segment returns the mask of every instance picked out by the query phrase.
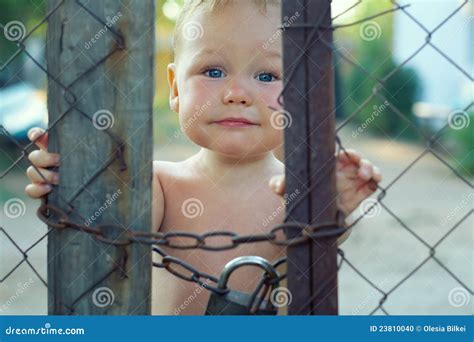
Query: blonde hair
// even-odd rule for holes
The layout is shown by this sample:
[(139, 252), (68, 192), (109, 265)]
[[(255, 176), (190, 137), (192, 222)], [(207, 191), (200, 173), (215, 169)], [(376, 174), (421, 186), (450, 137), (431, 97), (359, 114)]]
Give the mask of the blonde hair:
[[(213, 12), (218, 11), (224, 9), (236, 1), (234, 0), (185, 0), (182, 10), (176, 22), (173, 37), (173, 49), (176, 55), (177, 53), (181, 36), (181, 31), (182, 31), (187, 18), (197, 9), (202, 5), (204, 9)], [(238, 0), (238, 2), (247, 1), (251, 2), (257, 7), (261, 10), (265, 12), (268, 4), (275, 5), (279, 5), (282, 0)]]

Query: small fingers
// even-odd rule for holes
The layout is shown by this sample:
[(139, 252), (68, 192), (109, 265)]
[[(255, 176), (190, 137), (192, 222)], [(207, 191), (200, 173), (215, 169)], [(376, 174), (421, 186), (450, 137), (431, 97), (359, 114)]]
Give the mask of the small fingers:
[(59, 154), (55, 153), (50, 153), (44, 150), (36, 150), (29, 153), (28, 157), (29, 159), (35, 166), (40, 167), (49, 167), (58, 166), (59, 164)]
[(361, 159), (360, 164), (360, 166), (358, 172), (359, 177), (366, 181), (370, 180), (373, 176), (373, 166), (371, 162), (366, 159)]
[(29, 197), (34, 198), (38, 198), (43, 196), (50, 192), (52, 189), (51, 185), (45, 184), (28, 184), (25, 188), (25, 192)]
[(358, 152), (352, 149), (347, 149), (339, 151), (338, 156), (339, 161), (343, 162), (344, 163), (352, 163), (357, 164), (361, 161), (361, 157)]
[(283, 196), (285, 191), (285, 176), (283, 175), (278, 175), (272, 177), (269, 182), (269, 185), (273, 191), (277, 194), (281, 196)]
[(39, 148), (43, 150), (47, 150), (48, 144), (48, 134), (44, 132), (46, 131), (44, 129), (37, 127), (32, 127), (28, 132), (28, 138), (36, 144)]
[(31, 167), (28, 167), (26, 173), (28, 177), (32, 182), (33, 183), (45, 183), (45, 182), (58, 185), (59, 181), (59, 174), (56, 172), (42, 168), (37, 168), (36, 170), (33, 166), (29, 166)]
[(374, 181), (378, 182), (377, 183), (381, 182), (382, 179), (382, 175), (379, 167), (375, 166), (373, 168), (373, 177)]

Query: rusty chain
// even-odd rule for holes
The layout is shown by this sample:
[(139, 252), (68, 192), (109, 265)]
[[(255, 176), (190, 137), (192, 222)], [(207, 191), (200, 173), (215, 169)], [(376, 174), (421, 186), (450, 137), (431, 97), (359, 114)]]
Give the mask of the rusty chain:
[[(330, 237), (339, 236), (357, 224), (364, 214), (348, 227), (341, 212), (335, 221), (317, 225), (300, 222), (288, 222), (275, 226), (266, 234), (241, 235), (230, 231), (214, 231), (201, 234), (182, 232), (163, 233), (159, 232), (137, 232), (131, 227), (124, 227), (114, 224), (102, 224), (92, 227), (75, 223), (68, 215), (74, 211), (73, 200), (99, 175), (112, 163), (118, 161), (121, 171), (127, 167), (123, 157), (124, 147), (122, 139), (109, 130), (104, 131), (116, 143), (115, 152), (104, 166), (100, 168), (68, 199), (60, 198), (67, 206), (67, 211), (43, 201), (37, 213), (39, 218), (51, 228), (42, 237), (26, 250), (21, 249), (2, 227), (0, 229), (24, 256), (21, 262), (3, 277), (0, 282), (7, 278), (25, 261), (49, 290), (47, 284), (27, 258), (27, 252), (43, 239), (54, 229), (60, 230), (71, 229), (89, 234), (98, 241), (118, 247), (124, 251), (122, 260), (113, 268), (72, 303), (64, 305), (73, 313), (75, 304), (94, 287), (115, 272), (124, 272), (120, 265), (128, 257), (124, 247), (134, 243), (149, 245), (162, 259), (158, 262), (153, 262), (154, 267), (163, 268), (183, 280), (195, 283), (217, 294), (225, 294), (230, 289), (220, 289), (208, 283), (217, 283), (217, 277), (201, 272), (184, 261), (166, 253), (159, 247), (166, 247), (176, 249), (199, 249), (211, 251), (231, 250), (243, 244), (265, 242), (281, 246), (292, 246)], [(443, 54), (431, 40), (434, 31), (443, 25), (453, 16), (455, 12), (447, 16), (436, 29), (429, 31), (415, 18), (406, 11), (407, 5), (401, 6), (395, 0), (391, 0), (394, 8), (349, 24), (324, 27), (317, 23), (294, 24), (284, 29), (312, 28), (311, 35), (295, 63), (301, 61), (314, 39), (319, 39), (345, 61), (362, 71), (377, 83), (372, 94), (357, 111), (349, 115), (337, 129), (337, 133), (360, 112), (374, 96), (386, 100), (379, 92), (385, 81), (401, 69), (402, 63), (382, 80), (375, 78), (370, 72), (323, 39), (320, 33), (325, 30), (331, 30), (356, 25), (391, 12), (400, 11), (411, 18), (415, 24), (426, 31), (427, 37), (425, 46), (430, 45), (455, 67), (472, 80), (472, 76)], [(120, 33), (110, 28), (109, 32), (117, 43), (115, 48), (95, 65), (68, 85), (64, 85), (46, 70), (27, 50), (24, 42), (62, 6), (65, 1), (58, 1), (57, 5), (52, 8), (45, 16), (24, 38), (17, 42), (18, 50), (0, 68), (1, 72), (19, 55), (23, 53), (54, 82), (62, 88), (65, 98), (71, 107), (56, 120), (49, 125), (48, 132), (66, 115), (74, 109), (92, 122), (92, 117), (76, 106), (77, 97), (71, 90), (72, 85), (117, 51), (124, 48), (123, 39)], [(377, 187), (380, 191), (376, 201), (409, 232), (429, 249), (429, 257), (390, 290), (384, 291), (371, 282), (369, 278), (347, 259), (342, 250), (337, 250), (340, 257), (338, 269), (345, 263), (382, 295), (378, 305), (371, 314), (379, 309), (388, 314), (383, 305), (390, 294), (412, 275), (428, 260), (432, 258), (449, 273), (452, 277), (472, 294), (472, 290), (451, 272), (435, 255), (435, 247), (470, 215), (472, 211), (466, 215), (433, 246), (428, 244), (381, 201), (394, 182), (385, 188)], [(435, 134), (428, 136), (405, 117), (393, 103), (389, 104), (395, 114), (414, 128), (426, 141), (426, 151), (404, 170), (402, 175), (426, 153), (431, 153), (451, 170), (455, 175), (472, 188), (471, 184), (440, 156), (434, 150), (434, 145), (446, 128), (447, 124)], [(32, 150), (35, 142), (22, 146), (8, 132), (4, 127), (0, 125), (0, 133), (21, 149), (21, 155), (6, 170), (0, 173), (0, 179), (10, 173)], [(263, 275), (252, 295), (252, 305), (256, 299), (258, 292), (274, 282), (283, 280), (286, 275), (282, 274), (273, 281)], [(75, 0), (76, 4), (101, 24), (105, 24), (104, 20), (91, 11), (80, 0)], [(288, 88), (296, 68), (290, 71), (279, 99), (281, 105), (284, 93)], [(292, 211), (311, 189), (310, 188), (287, 209), (287, 219)], [(295, 230), (299, 235), (291, 239), (279, 237), (286, 230)], [(285, 262), (285, 257), (274, 261), (273, 265), (276, 269)], [(211, 240), (216, 238), (227, 239), (223, 244), (213, 244)], [(336, 141), (339, 151), (346, 152), (338, 136)], [(183, 267), (188, 273), (180, 272), (175, 266)], [(48, 183), (40, 171), (33, 165), (44, 181)], [(319, 180), (325, 179), (324, 174), (319, 174)], [(456, 11), (468, 2), (464, 1)], [(472, 102), (465, 109), (472, 107)], [(190, 242), (182, 244), (182, 240)], [(358, 5), (359, 2), (347, 10)]]

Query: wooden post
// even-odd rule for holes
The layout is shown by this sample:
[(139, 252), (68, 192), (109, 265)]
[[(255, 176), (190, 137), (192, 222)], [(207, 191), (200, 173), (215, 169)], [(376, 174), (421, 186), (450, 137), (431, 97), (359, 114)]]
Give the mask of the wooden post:
[[(113, 224), (123, 229), (112, 228), (108, 230), (117, 237), (127, 229), (151, 231), (152, 131), (153, 66), (154, 44), (154, 1), (104, 0), (98, 1), (48, 0), (49, 9), (63, 3), (49, 19), (47, 44), (48, 100), (50, 130), (49, 151), (60, 153), (60, 184), (49, 197), (47, 202), (67, 211), (74, 222), (92, 227), (102, 224)], [(48, 308), (49, 314), (126, 315), (130, 314), (145, 315), (151, 313), (151, 247), (134, 244), (124, 247), (116, 247), (98, 241), (89, 234), (70, 229), (54, 229), (48, 237), (48, 283), (49, 289)], [(116, 150), (123, 145), (123, 160), (117, 157)]]
[[(289, 18), (299, 11), (298, 19), (283, 34), (285, 80), (289, 85), (284, 95), (285, 108), (292, 117), (292, 125), (285, 129), (286, 192), (288, 195), (299, 189), (300, 194), (310, 187), (313, 189), (305, 199), (301, 200), (288, 217), (287, 222), (308, 222), (315, 224), (336, 220), (335, 151), (335, 121), (332, 52), (317, 36), (323, 31), (316, 32), (309, 24), (327, 27), (331, 25), (330, 0), (306, 0), (302, 1), (282, 0), (282, 16)], [(287, 312), (291, 315), (304, 315), (311, 314), (332, 315), (338, 313), (337, 292), (337, 254), (336, 237), (319, 239), (308, 244), (293, 246), (288, 249), (288, 287), (293, 296)], [(297, 60), (305, 46), (307, 39), (311, 41), (309, 48), (301, 60)], [(328, 30), (321, 34), (327, 42), (332, 42), (332, 32)], [(294, 237), (294, 231), (287, 231), (287, 237)], [(295, 68), (293, 77), (288, 80), (289, 72)], [(302, 28), (304, 22), (309, 25)]]

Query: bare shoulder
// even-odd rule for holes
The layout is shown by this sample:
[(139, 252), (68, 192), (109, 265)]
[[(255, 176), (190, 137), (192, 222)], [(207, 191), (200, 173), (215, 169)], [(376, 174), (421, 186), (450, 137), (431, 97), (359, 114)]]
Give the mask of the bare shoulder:
[(181, 179), (191, 176), (189, 166), (186, 160), (184, 161), (177, 162), (163, 161), (153, 161), (153, 172), (154, 176), (158, 179), (162, 186), (165, 186), (171, 182), (175, 182), (179, 179)]
[(152, 219), (153, 231), (159, 231), (163, 222), (166, 205), (166, 196), (168, 187), (176, 182), (175, 180), (179, 175), (181, 168), (179, 166), (180, 162), (176, 163), (164, 161), (153, 161), (152, 195), (153, 193), (152, 202)]

